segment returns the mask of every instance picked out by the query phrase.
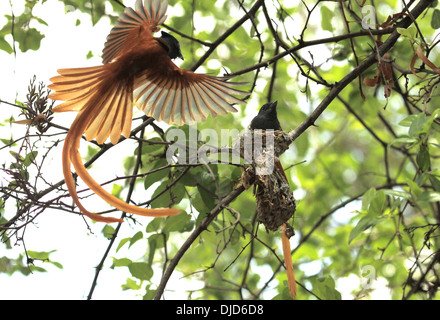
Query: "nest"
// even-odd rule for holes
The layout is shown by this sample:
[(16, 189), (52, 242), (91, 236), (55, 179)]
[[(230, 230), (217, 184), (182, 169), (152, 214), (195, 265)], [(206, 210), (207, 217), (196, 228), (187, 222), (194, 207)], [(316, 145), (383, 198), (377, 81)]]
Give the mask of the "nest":
[[(256, 130), (243, 134), (243, 139), (252, 139), (254, 149), (250, 152), (243, 149), (242, 156), (245, 160), (252, 158), (252, 163), (243, 171), (242, 180), (244, 186), (247, 189), (253, 185), (257, 204), (257, 209), (258, 221), (264, 225), (268, 231), (277, 231), (283, 224), (287, 224), (287, 234), (290, 238), (294, 233), (293, 228), (288, 224), (288, 220), (293, 217), (296, 209), (296, 204), (286, 176), (278, 157), (287, 150), (290, 144), (287, 134), (281, 131), (264, 131)], [(262, 150), (256, 153), (254, 150)], [(242, 147), (247, 144), (241, 143)], [(245, 137), (250, 134), (252, 137)], [(259, 144), (261, 140), (261, 149)]]

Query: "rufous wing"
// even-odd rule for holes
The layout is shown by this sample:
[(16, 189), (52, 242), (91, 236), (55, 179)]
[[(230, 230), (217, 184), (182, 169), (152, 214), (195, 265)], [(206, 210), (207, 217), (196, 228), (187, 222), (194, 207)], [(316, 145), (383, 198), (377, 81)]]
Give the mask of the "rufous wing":
[(140, 76), (135, 79), (134, 84), (134, 90), (133, 94), (135, 103), (138, 108), (157, 120), (169, 123), (175, 123), (179, 125), (205, 121), (208, 116), (216, 117), (218, 115), (225, 115), (229, 112), (238, 112), (231, 104), (236, 103), (240, 104), (245, 103), (233, 95), (247, 95), (250, 93), (232, 88), (232, 86), (241, 85), (247, 83), (227, 82), (228, 78), (217, 77), (195, 73), (191, 71), (178, 68), (170, 61), (172, 71), (168, 72), (147, 70)]
[(103, 52), (103, 64), (109, 63), (118, 58), (124, 51), (131, 49), (133, 45), (132, 41), (137, 32), (145, 32), (144, 37), (152, 38), (152, 33), (159, 30), (158, 26), (164, 23), (167, 17), (165, 14), (167, 10), (168, 4), (166, 0), (144, 0), (144, 4), (141, 0), (137, 0), (135, 4), (135, 9), (127, 7), (124, 12), (120, 15), (118, 20), (107, 37)]
[[(133, 88), (130, 80), (128, 79), (117, 81), (109, 81), (111, 70), (105, 65), (101, 66), (84, 68), (61, 69), (57, 71), (61, 75), (51, 78), (52, 83), (48, 87), (56, 91), (49, 95), (50, 99), (66, 101), (65, 102), (53, 108), (53, 112), (77, 111), (88, 113), (87, 121), (85, 128), (85, 135), (88, 141), (95, 139), (101, 144), (109, 137), (114, 145), (119, 141), (121, 134), (126, 137), (130, 135), (133, 107), (132, 94)], [(96, 95), (100, 96), (98, 101)]]
[(57, 70), (59, 75), (51, 78), (50, 81), (53, 83), (47, 86), (54, 91), (48, 97), (54, 100), (58, 100), (67, 101), (54, 107), (52, 111), (57, 112), (76, 111), (80, 111), (91, 98), (95, 92), (95, 91), (106, 77), (103, 66), (98, 66), (94, 67), (62, 69)]
[(95, 108), (93, 116), (88, 117), (89, 120), (85, 130), (85, 136), (88, 141), (92, 140), (96, 138), (96, 141), (101, 144), (105, 142), (109, 136), (112, 143), (115, 144), (119, 141), (121, 134), (125, 137), (129, 137), (131, 129), (133, 105), (132, 98), (132, 89), (129, 83), (125, 84), (122, 82), (115, 82), (112, 87), (100, 92), (103, 98), (100, 104), (100, 108)]

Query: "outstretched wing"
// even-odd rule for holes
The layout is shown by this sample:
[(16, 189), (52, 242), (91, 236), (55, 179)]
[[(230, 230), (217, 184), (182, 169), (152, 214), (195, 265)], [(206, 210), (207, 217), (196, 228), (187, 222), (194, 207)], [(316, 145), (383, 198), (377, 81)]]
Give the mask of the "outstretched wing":
[[(88, 122), (85, 131), (85, 136), (88, 141), (92, 140), (96, 138), (96, 141), (101, 144), (105, 142), (109, 136), (112, 143), (115, 144), (119, 141), (121, 134), (125, 137), (129, 137), (131, 129), (133, 105), (132, 98), (132, 88), (130, 84), (121, 82), (113, 82), (103, 90), (97, 92), (96, 94), (99, 95), (103, 98), (99, 104), (99, 108), (92, 108), (95, 109), (88, 117)], [(86, 112), (89, 110), (85, 110), (82, 112)]]
[(103, 66), (98, 66), (94, 67), (62, 69), (57, 70), (59, 75), (51, 78), (50, 80), (52, 83), (47, 87), (55, 91), (50, 94), (49, 97), (54, 100), (61, 100), (65, 102), (53, 108), (53, 112), (80, 111), (83, 107), (91, 98), (95, 92), (95, 91), (106, 77), (108, 77)]
[[(97, 143), (103, 143), (110, 136), (112, 144), (116, 144), (119, 140), (121, 134), (128, 138), (131, 128), (133, 103), (132, 100), (132, 86), (129, 80), (112, 81), (111, 76), (106, 65), (86, 68), (58, 69), (59, 75), (50, 79), (53, 82), (48, 87), (55, 91), (48, 96), (54, 100), (60, 100), (65, 101), (52, 109), (53, 112), (79, 111), (91, 114), (85, 128), (85, 132), (87, 140), (97, 139)], [(90, 101), (97, 95), (104, 97), (99, 103), (90, 105)]]
[(133, 96), (137, 107), (148, 115), (158, 120), (168, 123), (175, 123), (179, 125), (186, 124), (190, 124), (201, 121), (205, 121), (209, 114), (213, 117), (219, 115), (225, 115), (229, 112), (238, 112), (231, 104), (236, 103), (243, 104), (244, 102), (233, 95), (247, 95), (250, 93), (232, 88), (232, 86), (247, 84), (246, 83), (228, 82), (226, 78), (210, 76), (211, 75), (198, 74), (191, 71), (178, 68), (169, 60), (171, 72), (163, 72), (163, 68), (159, 71), (145, 70), (141, 76), (135, 79)]
[(131, 8), (127, 7), (124, 12), (120, 15), (118, 20), (108, 36), (103, 51), (103, 64), (109, 63), (120, 56), (127, 47), (131, 47), (130, 38), (135, 36), (134, 32), (144, 32), (144, 37), (152, 37), (152, 33), (159, 30), (158, 26), (164, 23), (167, 16), (165, 15), (168, 5), (167, 0), (144, 0), (144, 4), (141, 0), (137, 0), (135, 4), (135, 11)]

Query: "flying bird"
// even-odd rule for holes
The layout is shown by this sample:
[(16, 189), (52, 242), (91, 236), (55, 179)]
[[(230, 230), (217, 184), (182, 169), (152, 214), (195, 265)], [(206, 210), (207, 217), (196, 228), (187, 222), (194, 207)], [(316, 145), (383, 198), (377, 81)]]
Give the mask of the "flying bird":
[(90, 176), (83, 163), (78, 150), (83, 132), (88, 141), (95, 139), (100, 144), (110, 138), (111, 143), (117, 144), (121, 136), (130, 137), (133, 103), (149, 116), (157, 120), (180, 125), (204, 121), (209, 115), (213, 117), (237, 111), (231, 104), (244, 102), (233, 95), (249, 95), (245, 92), (231, 87), (242, 83), (228, 82), (228, 78), (195, 73), (178, 67), (173, 63), (172, 59), (179, 58), (183, 59), (179, 43), (175, 37), (162, 31), (161, 37), (154, 37), (153, 33), (158, 32), (166, 19), (167, 0), (137, 0), (134, 9), (127, 7), (111, 30), (103, 49), (103, 65), (83, 68), (58, 69), (59, 75), (50, 79), (52, 83), (48, 87), (55, 91), (48, 96), (54, 100), (66, 101), (53, 108), (53, 112), (79, 111), (66, 136), (62, 154), (63, 174), (70, 196), (83, 214), (96, 221), (109, 223), (114, 222), (122, 222), (122, 219), (101, 216), (86, 209), (79, 200), (71, 170), (72, 163), (77, 174), (88, 186), (94, 192), (112, 206), (125, 212), (145, 216), (165, 216), (177, 214), (181, 210), (165, 208), (155, 209), (143, 208), (128, 204), (107, 192)]

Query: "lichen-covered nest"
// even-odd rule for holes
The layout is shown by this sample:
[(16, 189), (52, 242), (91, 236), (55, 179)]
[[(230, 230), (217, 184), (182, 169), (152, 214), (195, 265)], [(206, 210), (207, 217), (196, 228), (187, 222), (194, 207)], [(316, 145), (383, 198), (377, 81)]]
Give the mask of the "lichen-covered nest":
[[(290, 227), (287, 222), (294, 215), (296, 208), (295, 200), (284, 171), (278, 157), (281, 154), (288, 148), (290, 144), (286, 138), (287, 136), (283, 131), (275, 131), (273, 140), (267, 137), (265, 131), (260, 132), (254, 131), (246, 134), (253, 134), (253, 140), (263, 141), (263, 152), (250, 154), (243, 151), (242, 156), (252, 157), (252, 164), (244, 170), (242, 178), (243, 185), (248, 188), (254, 184), (254, 192), (257, 203), (257, 207), (258, 221), (265, 226), (267, 230), (276, 231), (285, 223)], [(293, 229), (290, 229), (289, 236), (293, 235)], [(257, 137), (259, 133), (263, 137)]]

